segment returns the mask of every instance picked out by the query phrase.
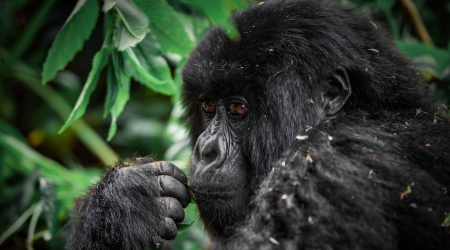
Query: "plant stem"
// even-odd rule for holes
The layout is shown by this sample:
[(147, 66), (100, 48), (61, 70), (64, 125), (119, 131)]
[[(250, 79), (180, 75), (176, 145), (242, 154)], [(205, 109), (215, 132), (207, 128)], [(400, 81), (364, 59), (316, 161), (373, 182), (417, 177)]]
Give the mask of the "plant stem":
[(5, 231), (0, 237), (0, 245), (11, 235), (21, 227), (29, 217), (33, 214), (34, 210), (37, 205), (37, 203), (31, 206), (16, 220), (14, 224)]
[(412, 22), (413, 26), (413, 29), (419, 38), (419, 39), (425, 43), (430, 45), (434, 45), (434, 44), (425, 27), (416, 7), (414, 3), (410, 0), (399, 0), (399, 2), (405, 9)]
[(32, 250), (34, 249), (32, 244), (34, 236), (35, 229), (37, 224), (37, 221), (42, 211), (43, 207), (42, 202), (39, 202), (36, 206), (33, 212), (33, 214), (29, 225), (27, 241), (26, 243), (27, 247), (28, 250)]

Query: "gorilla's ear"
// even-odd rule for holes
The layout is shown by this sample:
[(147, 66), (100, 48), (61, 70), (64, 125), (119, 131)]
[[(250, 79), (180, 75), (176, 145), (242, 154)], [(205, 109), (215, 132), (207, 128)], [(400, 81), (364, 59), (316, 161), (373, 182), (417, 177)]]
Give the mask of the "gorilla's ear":
[(348, 75), (345, 69), (339, 67), (329, 78), (325, 80), (321, 83), (322, 87), (322, 105), (323, 113), (328, 116), (336, 114), (346, 103), (350, 97), (352, 92), (350, 83)]

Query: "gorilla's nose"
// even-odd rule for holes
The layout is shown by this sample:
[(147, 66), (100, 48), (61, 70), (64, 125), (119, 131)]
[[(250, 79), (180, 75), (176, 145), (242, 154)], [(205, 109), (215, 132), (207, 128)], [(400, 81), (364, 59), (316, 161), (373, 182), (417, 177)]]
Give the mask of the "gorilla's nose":
[(195, 146), (194, 152), (191, 159), (190, 167), (198, 174), (208, 173), (212, 174), (222, 167), (225, 159), (225, 146), (223, 141), (218, 134), (205, 136), (200, 136)]

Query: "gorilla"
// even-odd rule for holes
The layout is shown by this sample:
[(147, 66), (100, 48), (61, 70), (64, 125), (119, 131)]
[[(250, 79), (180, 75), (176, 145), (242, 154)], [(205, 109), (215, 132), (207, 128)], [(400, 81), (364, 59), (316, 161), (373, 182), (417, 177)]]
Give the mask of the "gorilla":
[(218, 28), (212, 29), (192, 53), (183, 70), (183, 97), (193, 148), (188, 174), (189, 178), (172, 163), (155, 161), (148, 157), (139, 158), (127, 164), (120, 163), (107, 169), (101, 180), (76, 202), (75, 218), (66, 245), (67, 249), (145, 249), (162, 239), (170, 240), (177, 236), (177, 223), (184, 219), (184, 209), (192, 200), (197, 203), (200, 216), (211, 239), (209, 249), (450, 249), (450, 198), (447, 191), (450, 187), (450, 121), (439, 113), (440, 106), (428, 92), (412, 64), (396, 51), (383, 26), (330, 0), (280, 0), (261, 3), (231, 16), (242, 37), (237, 41), (230, 40), (224, 31)]

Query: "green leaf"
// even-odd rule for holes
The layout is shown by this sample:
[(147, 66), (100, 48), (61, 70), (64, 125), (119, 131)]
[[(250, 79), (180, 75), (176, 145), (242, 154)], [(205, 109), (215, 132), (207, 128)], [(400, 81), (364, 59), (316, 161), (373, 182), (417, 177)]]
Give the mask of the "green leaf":
[(112, 48), (108, 46), (105, 46), (99, 51), (95, 54), (93, 61), (93, 67), (90, 72), (87, 80), (80, 95), (74, 108), (68, 119), (58, 133), (61, 133), (71, 125), (73, 121), (81, 117), (84, 113), (89, 102), (89, 99), (97, 84), (98, 79), (101, 71), (105, 66), (108, 60), (108, 58), (111, 52)]
[(143, 84), (153, 90), (160, 93), (170, 95), (174, 94), (177, 90), (173, 82), (174, 81), (163, 81), (159, 80), (150, 74), (148, 72), (146, 68), (144, 68), (145, 63), (142, 65), (134, 51), (139, 51), (135, 49), (129, 48), (125, 52), (126, 63), (128, 63), (126, 66), (127, 72), (129, 72), (135, 80)]
[(183, 223), (176, 224), (178, 231), (177, 235), (181, 234), (187, 230), (192, 226), (195, 221), (195, 220), (193, 221), (192, 222), (187, 224)]
[(116, 5), (117, 1), (118, 0), (104, 0), (104, 2), (102, 10), (104, 12), (108, 12), (110, 10)]
[(54, 183), (63, 183), (66, 177), (66, 176), (70, 175), (70, 171), (69, 171), (58, 163), (49, 158), (43, 156), (30, 147), (25, 143), (12, 136), (5, 134), (0, 132), (0, 148), (11, 154), (15, 159), (22, 159), (14, 169), (18, 171), (22, 170), (18, 167), (27, 168), (22, 173), (27, 174), (34, 170), (34, 166), (37, 166), (45, 177), (50, 179)]
[(110, 111), (112, 118), (107, 140), (108, 141), (110, 141), (115, 134), (117, 130), (117, 124), (116, 124), (118, 116), (122, 113), (123, 110), (125, 105), (129, 99), (129, 93), (131, 77), (127, 75), (123, 74), (122, 70), (118, 71), (122, 74), (120, 78), (119, 78), (121, 82), (116, 83), (117, 87), (118, 85), (117, 93), (116, 97)]
[(192, 0), (187, 3), (192, 3), (196, 8), (201, 10), (210, 20), (214, 24), (221, 25), (227, 35), (233, 40), (240, 40), (240, 35), (237, 29), (233, 23), (228, 18), (232, 11), (236, 10), (238, 9), (228, 9), (223, 7), (230, 6), (225, 2), (230, 0), (210, 1), (196, 0)]
[(42, 78), (42, 83), (44, 84), (53, 79), (58, 71), (64, 68), (68, 62), (72, 60), (77, 52), (81, 50), (86, 39), (88, 39), (94, 28), (98, 17), (100, 7), (97, 0), (78, 0), (77, 4), (66, 22), (58, 34), (50, 49), (43, 67)]
[(167, 4), (166, 0), (155, 0), (151, 1), (145, 0), (134, 0), (134, 3), (144, 12), (154, 25), (158, 29), (179, 46), (186, 51), (190, 51), (194, 46), (179, 18), (178, 17), (176, 12)]
[(445, 50), (440, 48), (434, 47), (421, 42), (415, 42), (399, 41), (395, 41), (395, 42), (401, 52), (411, 59), (412, 59), (426, 55), (429, 55), (433, 57), (438, 65), (439, 69), (439, 74), (442, 74), (445, 68), (450, 65), (450, 51)]
[(149, 30), (149, 20), (145, 14), (135, 5), (131, 2), (127, 0), (118, 0), (114, 7), (119, 15), (120, 17), (120, 23), (119, 28), (116, 35), (115, 40), (116, 47), (121, 51), (125, 50), (129, 47), (134, 46), (138, 43), (144, 39)]
[(385, 10), (389, 10), (396, 4), (396, 0), (376, 0), (376, 4), (380, 9)]
[(141, 64), (145, 70), (150, 72), (156, 77), (164, 81), (172, 81), (172, 75), (170, 67), (168, 64), (166, 59), (161, 55), (159, 47), (155, 37), (150, 34), (133, 50), (136, 56)]
[(103, 117), (105, 118), (110, 111), (111, 109), (117, 94), (118, 88), (117, 83), (117, 79), (113, 63), (111, 61), (109, 64), (108, 62), (107, 77), (107, 87), (105, 100), (105, 104)]
[(39, 184), (41, 196), (41, 202), (43, 206), (43, 212), (48, 229), (51, 235), (53, 236), (55, 230), (56, 214), (56, 208), (55, 204), (56, 196), (55, 191), (53, 186), (49, 181), (42, 177), (40, 178), (39, 179)]
[(108, 66), (107, 83), (107, 91), (106, 95), (104, 113), (104, 118), (109, 113), (114, 103), (117, 93), (117, 87), (121, 84), (124, 70), (124, 64), (123, 53), (116, 50), (111, 53), (111, 55)]
[(27, 141), (22, 135), (15, 127), (8, 123), (2, 120), (0, 120), (0, 132), (7, 134), (8, 134), (15, 137), (23, 142), (25, 142), (26, 144)]
[(151, 24), (150, 23), (151, 33), (149, 33), (155, 36), (157, 41), (161, 48), (161, 51), (165, 53), (172, 53), (179, 54), (181, 57), (186, 58), (189, 56), (189, 51), (186, 50), (181, 47), (169, 37), (164, 33), (153, 25)]

